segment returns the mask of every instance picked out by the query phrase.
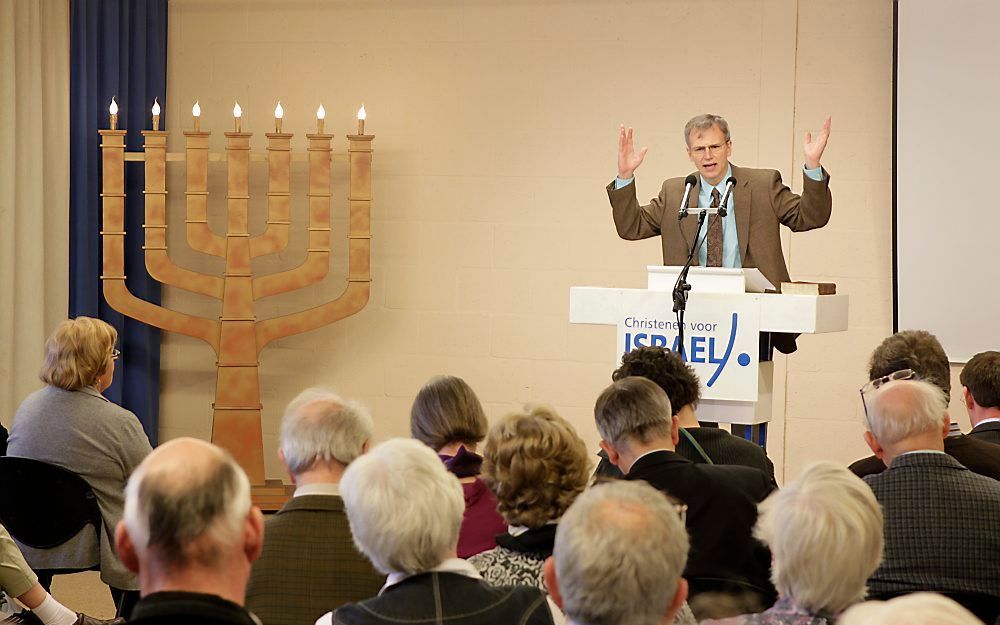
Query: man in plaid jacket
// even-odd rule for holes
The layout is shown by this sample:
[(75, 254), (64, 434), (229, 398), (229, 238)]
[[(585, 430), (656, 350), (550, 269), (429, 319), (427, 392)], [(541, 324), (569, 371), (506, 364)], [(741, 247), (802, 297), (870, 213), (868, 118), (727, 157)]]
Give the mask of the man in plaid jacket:
[(876, 598), (918, 591), (935, 591), (1000, 605), (1000, 482), (972, 472), (944, 451), (944, 438), (949, 428), (947, 405), (943, 391), (933, 384), (915, 378), (912, 371), (907, 370), (872, 381), (862, 391), (867, 423), (866, 441), (875, 453), (889, 467), (884, 472), (864, 477), (883, 507), (885, 536), (885, 559), (869, 580), (869, 593)]
[(293, 497), (267, 522), (262, 554), (254, 565), (247, 589), (247, 606), (267, 625), (310, 625), (323, 614), (345, 603), (355, 602), (376, 595), (386, 579), (355, 549), (338, 485), (347, 465), (366, 451), (373, 434), (373, 419), (361, 405), (341, 398), (329, 389), (312, 388), (304, 391), (287, 406), (281, 425), (279, 455), (297, 487)]

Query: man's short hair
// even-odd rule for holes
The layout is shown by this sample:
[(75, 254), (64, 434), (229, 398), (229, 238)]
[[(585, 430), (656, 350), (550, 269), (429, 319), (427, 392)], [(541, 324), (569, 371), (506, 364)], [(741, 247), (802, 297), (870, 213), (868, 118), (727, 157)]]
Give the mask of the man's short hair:
[(666, 392), (675, 415), (684, 407), (688, 405), (696, 406), (700, 398), (700, 382), (693, 369), (676, 353), (663, 347), (655, 346), (648, 346), (635, 349), (623, 355), (620, 367), (613, 372), (612, 379), (617, 380), (634, 376), (650, 379)]
[(598, 431), (603, 439), (613, 445), (619, 445), (631, 440), (642, 443), (648, 443), (654, 437), (669, 436), (672, 428), (672, 411), (670, 401), (665, 392), (653, 382), (643, 377), (627, 377), (615, 381), (600, 394), (595, 405), (595, 419)]
[(704, 131), (709, 129), (714, 126), (718, 126), (724, 135), (725, 141), (731, 140), (728, 122), (720, 116), (712, 114), (701, 114), (690, 119), (685, 126), (684, 131), (685, 142), (689, 148), (691, 144), (690, 138), (693, 131)]
[(251, 508), (250, 485), (246, 474), (227, 451), (203, 441), (198, 441), (208, 453), (194, 457), (163, 459), (156, 453), (172, 443), (189, 442), (194, 439), (179, 439), (162, 445), (143, 461), (130, 477), (126, 486), (123, 520), (132, 543), (140, 553), (147, 552), (168, 567), (180, 568), (190, 563), (211, 567), (220, 566), (228, 548), (242, 540), (244, 523)]
[(986, 408), (1000, 407), (1000, 351), (986, 351), (977, 354), (970, 359), (962, 370), (960, 376), (961, 384), (967, 388), (975, 401), (980, 406)]
[(580, 625), (654, 625), (660, 622), (673, 599), (688, 557), (689, 541), (685, 526), (677, 511), (664, 494), (642, 481), (615, 481), (597, 484), (580, 495), (558, 524), (554, 548), (556, 579), (567, 618)]
[(928, 381), (914, 379), (887, 382), (876, 390), (871, 392), (867, 401), (867, 427), (881, 445), (891, 445), (911, 436), (934, 431), (941, 431), (943, 426), (948, 403), (941, 389)]
[(538, 528), (561, 517), (573, 501), (586, 488), (590, 475), (590, 456), (585, 443), (570, 423), (546, 406), (529, 406), (523, 410), (509, 414), (489, 430), (483, 450), (482, 479), (497, 498), (499, 512), (510, 525)]
[(346, 466), (363, 453), (363, 445), (373, 437), (374, 429), (372, 418), (362, 405), (353, 401), (346, 401), (329, 388), (313, 387), (303, 391), (289, 403), (284, 413), (280, 433), (280, 446), (289, 470), (295, 474), (303, 472), (313, 466), (317, 460), (334, 461)]
[(906, 330), (887, 337), (872, 353), (869, 365), (869, 380), (874, 380), (900, 370), (911, 369), (921, 378), (929, 381), (936, 385), (944, 392), (946, 399), (950, 399), (950, 367), (947, 355), (937, 338), (931, 333), (921, 330)]
[(846, 468), (831, 462), (821, 462), (809, 466), (797, 480), (774, 492), (760, 504), (755, 536), (769, 546), (773, 556), (772, 579), (780, 595), (793, 598), (798, 606), (808, 612), (836, 614), (865, 597), (868, 579), (881, 563), (884, 543), (882, 510), (870, 487)]
[(438, 376), (428, 381), (420, 390), (414, 400), (411, 410), (411, 435), (436, 451), (451, 443), (476, 444), (483, 440), (487, 432), (488, 424), (486, 416), (479, 399), (469, 385), (461, 378), (453, 376)]
[(418, 440), (397, 438), (381, 443), (349, 465), (340, 483), (340, 491), (344, 502), (355, 544), (382, 573), (416, 574), (433, 568), (446, 559), (447, 555), (457, 547), (458, 535), (465, 508), (463, 490), (457, 478), (447, 470), (434, 451)]
[(919, 592), (898, 597), (885, 601), (870, 601), (848, 608), (837, 621), (838, 625), (899, 625), (904, 623), (908, 625), (982, 625), (982, 621), (954, 600), (935, 593)]

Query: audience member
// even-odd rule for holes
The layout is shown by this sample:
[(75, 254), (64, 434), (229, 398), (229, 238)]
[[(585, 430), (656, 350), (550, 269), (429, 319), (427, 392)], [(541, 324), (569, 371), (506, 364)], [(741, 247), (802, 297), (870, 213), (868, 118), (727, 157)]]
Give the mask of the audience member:
[(1000, 351), (986, 351), (975, 355), (965, 366), (960, 375), (960, 381), (964, 388), (963, 397), (973, 428), (968, 436), (988, 442), (1000, 444)]
[(552, 553), (557, 523), (573, 501), (586, 487), (589, 477), (589, 463), (585, 444), (570, 424), (548, 407), (534, 406), (510, 414), (491, 428), (485, 440), (482, 478), (498, 502), (498, 509), (508, 526), (508, 531), (497, 537), (498, 546), (469, 559), (487, 582), (498, 585), (523, 584), (545, 589), (542, 565)]
[[(699, 463), (744, 465), (763, 470), (774, 483), (774, 469), (773, 464), (762, 447), (718, 427), (701, 427), (696, 415), (695, 410), (700, 399), (700, 381), (692, 368), (676, 353), (663, 347), (640, 347), (623, 355), (621, 366), (612, 373), (612, 380), (618, 380), (632, 376), (644, 377), (654, 382), (666, 392), (680, 427), (676, 452), (693, 462)], [(596, 472), (598, 476), (621, 478), (621, 472), (607, 460), (607, 454), (602, 450), (599, 454), (601, 460)]]
[(116, 545), (123, 562), (138, 575), (142, 594), (129, 621), (130, 625), (260, 625), (260, 621), (242, 606), (252, 564), (262, 548), (264, 525), (261, 511), (251, 504), (249, 482), (244, 472), (227, 452), (207, 442), (189, 438), (180, 438), (162, 444), (145, 459), (127, 483), (124, 518), (116, 528)]
[(505, 531), (506, 526), (497, 511), (497, 501), (479, 477), (483, 458), (476, 453), (477, 447), (487, 433), (488, 423), (479, 399), (463, 379), (452, 376), (439, 376), (431, 379), (418, 393), (411, 408), (411, 435), (436, 451), (449, 470), (458, 477), (462, 485), (465, 502), (465, 511), (459, 536), (458, 557), (466, 558), (496, 546), (495, 536)]
[(688, 536), (678, 512), (665, 496), (643, 482), (614, 481), (597, 485), (580, 495), (564, 516), (557, 531), (553, 556), (545, 562), (545, 579), (553, 599), (564, 611), (570, 622), (577, 625), (655, 625), (671, 622), (686, 599), (687, 585), (682, 575), (688, 553)]
[(354, 547), (338, 485), (347, 465), (367, 450), (374, 432), (373, 420), (362, 405), (343, 399), (329, 389), (310, 388), (298, 395), (287, 407), (282, 421), (278, 454), (296, 486), (294, 496), (275, 514), (267, 520), (262, 554), (253, 567), (247, 590), (246, 606), (268, 625), (293, 625), (310, 624), (329, 610), (346, 603), (359, 601), (377, 594), (385, 580)]
[(692, 598), (703, 592), (752, 593), (759, 599), (761, 608), (771, 605), (777, 597), (770, 581), (770, 555), (766, 547), (751, 535), (757, 517), (756, 505), (775, 488), (766, 474), (759, 470), (741, 466), (696, 464), (676, 453), (675, 448), (679, 436), (677, 418), (673, 417), (669, 400), (664, 391), (652, 381), (639, 377), (627, 377), (614, 383), (602, 392), (595, 405), (595, 420), (602, 439), (601, 446), (629, 480), (644, 480), (687, 506), (687, 528), (691, 537), (691, 550), (685, 572)]
[(773, 556), (772, 579), (779, 593), (778, 603), (762, 613), (704, 622), (713, 625), (831, 625), (842, 611), (865, 597), (867, 580), (881, 562), (883, 547), (883, 519), (881, 509), (870, 488), (844, 467), (827, 462), (810, 465), (797, 480), (770, 495), (760, 506), (755, 535), (770, 547)]
[(949, 426), (946, 398), (940, 388), (923, 380), (882, 378), (866, 386), (862, 393), (866, 408), (866, 441), (875, 453), (889, 468), (881, 473), (864, 477), (883, 508), (885, 535), (885, 558), (868, 582), (870, 593), (877, 598), (918, 591), (931, 590), (1000, 605), (1000, 482), (971, 472), (952, 457), (944, 453), (943, 437)]
[[(86, 317), (78, 317), (61, 322), (45, 343), (45, 360), (39, 376), (46, 386), (25, 398), (14, 415), (8, 446), (8, 456), (29, 458), (60, 466), (81, 476), (93, 488), (102, 516), (102, 537), (86, 528), (62, 545), (45, 550), (19, 545), (27, 561), (36, 569), (86, 569), (100, 562), (101, 580), (109, 585), (120, 616), (127, 617), (138, 596), (138, 582), (115, 555), (113, 532), (122, 515), (124, 483), (133, 470), (152, 449), (136, 415), (107, 400), (101, 393), (111, 385), (119, 352), (116, 348), (117, 331), (102, 320)], [(47, 588), (52, 578), (45, 578), (41, 584)]]
[[(911, 370), (918, 376), (941, 389), (947, 402), (950, 397), (950, 365), (943, 348), (935, 336), (926, 331), (906, 330), (887, 337), (873, 352), (869, 366), (869, 380), (873, 381), (902, 370)], [(992, 446), (981, 440), (962, 434), (955, 423), (951, 423), (944, 444), (944, 450), (971, 471), (1000, 480), (1000, 457)], [(885, 464), (874, 455), (852, 463), (849, 468), (860, 477), (885, 471)]]
[(32, 616), (44, 625), (121, 625), (125, 619), (119, 618), (107, 621), (72, 611), (52, 597), (38, 582), (38, 578), (25, 561), (23, 556), (5, 528), (0, 524), (0, 590), (14, 598), (32, 612), (13, 614), (4, 619), (0, 623), (11, 624), (32, 623)]
[(983, 625), (981, 621), (970, 612), (954, 601), (935, 593), (916, 593), (884, 601), (870, 601), (854, 606), (845, 612), (837, 625)]
[(354, 624), (443, 623), (460, 625), (481, 623), (523, 625), (552, 623), (545, 594), (536, 588), (526, 586), (496, 587), (485, 582), (471, 564), (457, 557), (457, 542), (464, 509), (461, 485), (427, 446), (414, 440), (393, 439), (375, 447), (349, 465), (341, 482), (341, 491), (355, 543), (380, 571), (389, 575), (379, 596), (343, 606), (319, 619), (316, 624)]

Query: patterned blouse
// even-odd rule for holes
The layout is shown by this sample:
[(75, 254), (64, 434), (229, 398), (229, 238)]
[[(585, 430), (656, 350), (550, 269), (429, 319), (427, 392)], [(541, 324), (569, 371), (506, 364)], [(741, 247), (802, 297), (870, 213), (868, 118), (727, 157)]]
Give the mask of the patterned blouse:
[(755, 614), (748, 614), (716, 620), (703, 620), (700, 625), (833, 625), (834, 619), (832, 615), (815, 614), (798, 607), (793, 599), (789, 597), (782, 597), (772, 607), (763, 612)]

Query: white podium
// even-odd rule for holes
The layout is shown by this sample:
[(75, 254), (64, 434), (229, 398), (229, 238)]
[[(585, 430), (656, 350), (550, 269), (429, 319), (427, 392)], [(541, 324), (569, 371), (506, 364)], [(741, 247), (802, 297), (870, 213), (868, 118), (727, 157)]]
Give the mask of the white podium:
[(624, 353), (639, 346), (656, 345), (667, 347), (679, 352), (698, 374), (702, 385), (702, 399), (698, 409), (698, 420), (753, 426), (770, 421), (773, 378), (773, 362), (758, 362), (759, 332), (823, 333), (847, 330), (849, 297), (843, 294), (815, 296), (755, 292), (767, 283), (756, 269), (737, 269), (692, 267), (688, 276), (691, 288), (686, 311), (683, 349), (678, 343), (677, 320), (673, 311), (672, 290), (681, 267), (649, 266), (647, 289), (627, 289), (588, 287), (570, 287), (570, 323), (616, 325), (618, 338), (612, 370), (618, 366)]

